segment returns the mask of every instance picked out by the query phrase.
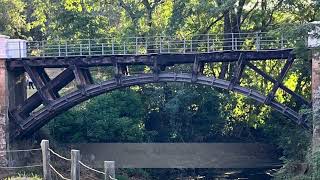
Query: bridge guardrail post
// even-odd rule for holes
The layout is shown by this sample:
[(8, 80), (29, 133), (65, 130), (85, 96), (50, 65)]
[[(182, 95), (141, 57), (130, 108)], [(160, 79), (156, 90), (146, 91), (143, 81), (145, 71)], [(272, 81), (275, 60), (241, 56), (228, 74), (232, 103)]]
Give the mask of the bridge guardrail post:
[(215, 39), (213, 37), (212, 42), (212, 51), (215, 51)]
[(80, 165), (79, 160), (80, 162), (80, 151), (78, 150), (71, 150), (71, 180), (80, 180)]
[(115, 52), (114, 45), (114, 38), (112, 38), (112, 54), (113, 56)]
[(83, 47), (81, 43), (80, 44), (80, 54), (82, 57), (83, 53)]
[(162, 36), (160, 36), (160, 53), (162, 53)]
[(255, 37), (256, 41), (256, 49), (257, 51), (260, 50), (261, 46), (260, 48), (260, 37), (258, 31), (256, 34), (256, 39)]
[(18, 41), (19, 45), (19, 57), (22, 58), (21, 53), (21, 43), (19, 42)]
[(284, 49), (284, 37), (282, 32), (281, 35), (281, 49)]
[(46, 180), (51, 180), (51, 173), (50, 164), (49, 166), (50, 162), (50, 156), (49, 145), (49, 141), (47, 140), (42, 140), (40, 146), (41, 146), (42, 154), (43, 173), (43, 179)]
[(183, 53), (186, 53), (186, 41), (184, 37), (183, 42)]
[(104, 180), (114, 180), (115, 178), (115, 162), (113, 161), (104, 161), (104, 171), (105, 175)]
[(65, 56), (68, 56), (67, 44), (67, 40), (66, 39), (65, 46)]
[(89, 56), (91, 56), (91, 40), (89, 38), (88, 43), (89, 48), (88, 46), (89, 50), (88, 49), (89, 52)]
[(210, 38), (208, 33), (207, 35), (207, 51), (209, 54), (210, 50)]
[(232, 46), (232, 50), (236, 50), (234, 48), (234, 33), (231, 33), (231, 37), (232, 41), (231, 39)]
[(136, 37), (135, 40), (135, 53), (137, 56), (138, 52), (138, 37)]
[(148, 41), (146, 36), (145, 38), (145, 44), (146, 54), (148, 54)]
[(61, 43), (59, 39), (58, 44), (58, 55), (60, 58), (61, 54), (61, 44), (59, 43)]
[(101, 43), (101, 48), (102, 52), (101, 52), (103, 56), (104, 54), (104, 43)]
[[(234, 39), (234, 42), (235, 50), (238, 50), (238, 39), (237, 35)], [(239, 36), (240, 38), (240, 35)], [(241, 40), (240, 39), (240, 41), (241, 41)]]

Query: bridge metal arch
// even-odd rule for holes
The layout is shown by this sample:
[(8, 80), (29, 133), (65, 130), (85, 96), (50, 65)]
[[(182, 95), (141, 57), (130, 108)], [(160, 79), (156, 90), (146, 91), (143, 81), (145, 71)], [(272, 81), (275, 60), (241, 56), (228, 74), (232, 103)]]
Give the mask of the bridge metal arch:
[[(116, 78), (95, 84), (88, 84), (81, 88), (55, 100), (38, 111), (26, 118), (23, 123), (20, 124), (13, 136), (17, 137), (21, 137), (29, 134), (40, 128), (53, 118), (59, 114), (86, 100), (104, 93), (125, 87), (152, 83), (169, 82), (173, 82), (192, 83), (214, 87), (233, 91), (241, 94), (247, 97), (249, 97), (260, 103), (265, 103), (268, 97), (254, 90), (241, 86), (230, 81), (214, 78), (216, 77), (209, 77), (201, 75), (197, 75), (195, 80), (194, 74), (190, 73), (158, 73), (160, 74), (151, 73), (149, 74), (143, 74), (132, 76), (124, 76), (119, 79)], [(271, 99), (268, 105), (282, 114), (288, 117), (296, 123), (306, 128), (310, 128), (299, 113), (288, 107)]]

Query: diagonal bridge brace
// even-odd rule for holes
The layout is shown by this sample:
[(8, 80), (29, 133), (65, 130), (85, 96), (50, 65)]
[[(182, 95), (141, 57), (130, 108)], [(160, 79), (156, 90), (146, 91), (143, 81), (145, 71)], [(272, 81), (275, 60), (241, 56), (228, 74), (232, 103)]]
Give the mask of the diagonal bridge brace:
[[(30, 97), (17, 109), (12, 109), (9, 111), (10, 117), (16, 124), (21, 125), (25, 119), (31, 116), (33, 111), (37, 108), (43, 103), (42, 98), (40, 94), (40, 91), (37, 91)], [(54, 93), (58, 95), (58, 91), (60, 90), (68, 84), (74, 79), (74, 74), (72, 70), (72, 68), (67, 68), (61, 73), (56, 77), (50, 81), (47, 82), (45, 86), (40, 89), (45, 90), (49, 90)], [(44, 106), (49, 106), (49, 104), (48, 104)], [(23, 129), (23, 126), (19, 128)]]
[(266, 99), (265, 102), (266, 104), (270, 104), (270, 103), (274, 98), (276, 93), (283, 81), (287, 73), (292, 65), (294, 61), (293, 57), (292, 56), (291, 54), (288, 58), (288, 59), (285, 64), (280, 73), (272, 89), (269, 94), (268, 94)]
[(24, 68), (27, 73), (33, 82), (43, 102), (43, 104), (47, 105), (48, 104), (52, 101), (60, 97), (59, 96), (59, 95), (51, 90), (51, 89), (44, 88), (48, 83), (50, 80), (49, 76), (47, 74), (44, 69), (45, 68), (37, 67), (31, 67), (28, 65), (28, 61), (23, 61)]
[(245, 65), (245, 61), (243, 57), (242, 56), (242, 52), (239, 57), (239, 61), (238, 59), (235, 69), (233, 73), (233, 75), (231, 79), (230, 84), (228, 88), (230, 90), (231, 90), (235, 87), (234, 86), (240, 83), (240, 80), (244, 70), (246, 63)]
[[(288, 88), (281, 83), (279, 83), (278, 86), (287, 93), (289, 94), (297, 100), (301, 102), (309, 107), (311, 107), (311, 102), (307, 100), (303, 97), (301, 95), (297, 94), (293, 91)], [(271, 82), (275, 84), (277, 83), (277, 80), (260, 69), (255, 66), (255, 65), (250, 62), (246, 61), (246, 66), (247, 66), (257, 73), (259, 74), (266, 79)]]

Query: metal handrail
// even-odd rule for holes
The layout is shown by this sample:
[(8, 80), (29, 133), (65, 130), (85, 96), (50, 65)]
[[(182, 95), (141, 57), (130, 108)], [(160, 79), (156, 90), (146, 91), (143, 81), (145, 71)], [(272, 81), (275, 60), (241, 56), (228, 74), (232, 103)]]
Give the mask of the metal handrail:
[[(174, 53), (178, 54), (191, 53), (206, 53), (228, 50), (252, 50), (261, 51), (275, 49), (285, 49), (290, 48), (294, 45), (288, 41), (283, 35), (268, 34), (267, 32), (258, 32), (254, 33), (237, 33), (215, 34), (201, 34), (185, 36), (156, 36), (144, 37), (140, 36), (134, 37), (128, 37), (93, 39), (61, 40), (31, 41), (27, 41), (26, 48), (22, 50), (19, 43), (19, 47), (13, 45), (14, 48), (9, 48), (7, 51), (19, 52), (20, 57), (53, 57), (76, 56), (91, 56), (114, 55), (131, 55), (157, 53)], [(11, 43), (18, 43), (16, 42), (8, 42)]]

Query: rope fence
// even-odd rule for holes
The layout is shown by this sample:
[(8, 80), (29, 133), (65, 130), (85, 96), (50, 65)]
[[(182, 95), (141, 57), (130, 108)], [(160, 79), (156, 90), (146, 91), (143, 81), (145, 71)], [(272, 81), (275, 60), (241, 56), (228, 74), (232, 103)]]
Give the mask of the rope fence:
[[(64, 180), (80, 180), (80, 165), (88, 170), (98, 174), (104, 176), (104, 180), (117, 180), (115, 177), (115, 161), (104, 161), (104, 171), (100, 171), (91, 167), (80, 160), (80, 150), (71, 150), (71, 158), (65, 157), (54, 151), (53, 149), (49, 148), (49, 140), (42, 140), (41, 144), (41, 148), (35, 149), (12, 150), (8, 150), (0, 151), (0, 153), (24, 152), (41, 151), (42, 155), (42, 163), (38, 164), (34, 164), (21, 166), (0, 166), (0, 169), (5, 169), (9, 170), (30, 168), (34, 168), (43, 167), (43, 180), (52, 180), (52, 173), (56, 174), (60, 178)], [(66, 177), (53, 166), (50, 156), (51, 154), (65, 161), (70, 162), (71, 166), (70, 167), (71, 169), (70, 178)], [(60, 165), (61, 167), (61, 162)]]
[(90, 170), (99, 174), (101, 174), (105, 175), (105, 173), (103, 172), (92, 168), (80, 161), (79, 160), (80, 165), (81, 165), (89, 170)]
[(61, 159), (68, 161), (71, 161), (71, 159), (64, 157), (53, 151), (52, 149), (48, 148), (48, 149), (50, 152), (51, 153), (60, 158)]
[(61, 179), (66, 180), (72, 180), (67, 178), (66, 178), (61, 174), (49, 163), (50, 169), (54, 171)]
[[(80, 166), (81, 166), (93, 172), (104, 176), (104, 180), (117, 180), (115, 177), (115, 165), (114, 161), (104, 161), (104, 172), (95, 169), (84, 163), (80, 160), (80, 151), (78, 150), (71, 150), (71, 157), (70, 159), (63, 156), (54, 151), (53, 149), (49, 148), (49, 141), (47, 140), (42, 140), (41, 145), (42, 154), (43, 168), (43, 179), (46, 180), (50, 180), (52, 179), (51, 174), (52, 176), (51, 171), (52, 171), (62, 179), (65, 180), (79, 180), (80, 178)], [(50, 156), (51, 154), (63, 160), (70, 162), (71, 166), (69, 167), (71, 168), (70, 179), (66, 177), (53, 166), (51, 160)]]

